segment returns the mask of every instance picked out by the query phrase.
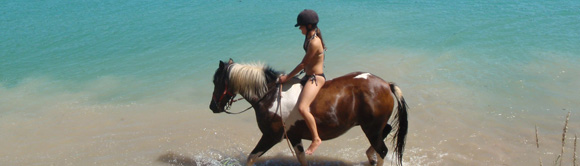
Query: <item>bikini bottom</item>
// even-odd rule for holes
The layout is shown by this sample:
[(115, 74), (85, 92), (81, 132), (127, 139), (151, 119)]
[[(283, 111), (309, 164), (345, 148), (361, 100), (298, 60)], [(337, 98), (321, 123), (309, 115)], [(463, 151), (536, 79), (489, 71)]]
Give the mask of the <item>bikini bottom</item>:
[(301, 79), (301, 82), (300, 82), (302, 86), (305, 86), (306, 82), (310, 80), (311, 81), (317, 85), (318, 86), (316, 79), (316, 76), (322, 76), (326, 81), (326, 78), (324, 74), (324, 73), (320, 74), (306, 75)]

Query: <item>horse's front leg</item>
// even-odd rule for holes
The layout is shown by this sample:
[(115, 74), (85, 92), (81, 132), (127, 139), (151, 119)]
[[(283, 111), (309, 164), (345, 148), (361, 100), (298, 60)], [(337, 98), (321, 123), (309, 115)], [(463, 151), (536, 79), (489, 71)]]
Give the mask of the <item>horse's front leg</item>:
[(291, 138), (290, 141), (296, 154), (296, 156), (298, 160), (302, 166), (307, 166), (308, 164), (305, 156), (304, 149), (302, 143), (301, 138)]
[(262, 155), (281, 140), (281, 137), (279, 137), (276, 135), (271, 135), (263, 134), (261, 138), (256, 146), (252, 151), (249, 156), (248, 156), (246, 165), (249, 166), (253, 165), (256, 161), (256, 159)]

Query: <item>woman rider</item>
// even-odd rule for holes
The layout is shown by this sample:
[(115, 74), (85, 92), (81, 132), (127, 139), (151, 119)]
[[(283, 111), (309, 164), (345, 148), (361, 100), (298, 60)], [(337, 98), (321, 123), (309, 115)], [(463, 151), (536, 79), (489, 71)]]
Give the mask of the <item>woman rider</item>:
[(316, 123), (314, 118), (310, 111), (310, 105), (315, 98), (317, 94), (326, 81), (323, 71), (324, 64), (324, 56), (325, 46), (320, 31), (317, 26), (318, 20), (318, 16), (316, 12), (310, 9), (306, 9), (298, 15), (295, 27), (299, 27), (305, 37), (304, 45), (303, 46), (306, 53), (301, 62), (287, 75), (280, 76), (279, 80), (282, 84), (287, 81), (303, 69), (306, 74), (302, 81), (304, 86), (297, 102), (298, 108), (306, 123), (312, 135), (312, 143), (306, 151), (306, 154), (311, 155), (317, 148), (321, 144), (321, 140), (318, 134)]

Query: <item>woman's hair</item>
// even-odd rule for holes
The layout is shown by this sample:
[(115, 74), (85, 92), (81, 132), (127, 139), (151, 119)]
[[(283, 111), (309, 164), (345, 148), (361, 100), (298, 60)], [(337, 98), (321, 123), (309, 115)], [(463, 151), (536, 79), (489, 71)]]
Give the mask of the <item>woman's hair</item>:
[[(312, 26), (311, 30), (310, 28), (309, 30), (307, 25), (306, 27), (308, 32), (311, 32), (309, 31), (314, 30), (317, 36), (320, 38), (323, 48), (324, 52), (326, 49), (326, 47), (324, 42), (323, 39), (320, 29), (318, 28), (316, 24), (311, 24)], [(306, 35), (305, 44), (308, 42), (309, 45), (309, 40), (308, 35)]]

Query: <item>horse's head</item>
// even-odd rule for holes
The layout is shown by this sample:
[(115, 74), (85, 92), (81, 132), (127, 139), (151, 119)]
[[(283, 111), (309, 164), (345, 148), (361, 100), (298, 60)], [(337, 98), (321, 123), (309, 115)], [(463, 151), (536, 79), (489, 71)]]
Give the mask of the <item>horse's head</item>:
[(215, 113), (220, 113), (225, 111), (225, 107), (230, 100), (234, 97), (234, 94), (230, 91), (232, 90), (228, 87), (229, 79), (229, 68), (232, 63), (233, 65), (233, 61), (231, 58), (228, 62), (219, 61), (219, 67), (216, 71), (213, 79), (214, 89), (211, 102), (210, 103), (210, 109)]

